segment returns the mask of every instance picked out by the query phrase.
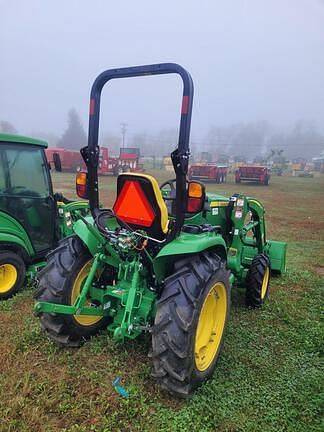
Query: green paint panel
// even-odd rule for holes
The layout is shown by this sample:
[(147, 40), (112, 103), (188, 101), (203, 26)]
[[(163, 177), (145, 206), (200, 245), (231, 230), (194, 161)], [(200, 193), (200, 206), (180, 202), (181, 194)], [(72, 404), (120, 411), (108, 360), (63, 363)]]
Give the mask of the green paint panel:
[(197, 254), (207, 250), (216, 249), (220, 255), (226, 257), (226, 245), (224, 240), (221, 235), (219, 235), (213, 232), (198, 234), (191, 234), (182, 232), (179, 237), (166, 245), (153, 260), (153, 266), (156, 277), (160, 282), (165, 276), (168, 268), (172, 267), (176, 256), (180, 255)]
[(286, 270), (286, 259), (287, 247), (287, 243), (278, 241), (272, 241), (272, 240), (267, 242), (267, 244), (265, 248), (265, 253), (270, 257), (272, 270), (274, 270), (280, 273), (284, 273)]
[(10, 243), (15, 244), (23, 248), (29, 256), (33, 256), (35, 252), (32, 245), (28, 235), (26, 231), (20, 223), (9, 215), (5, 213), (0, 210), (0, 242), (5, 243)]
[(26, 136), (18, 135), (14, 134), (0, 133), (0, 146), (5, 143), (17, 143), (26, 144), (37, 145), (46, 148), (48, 147), (48, 143), (46, 141), (39, 139)]

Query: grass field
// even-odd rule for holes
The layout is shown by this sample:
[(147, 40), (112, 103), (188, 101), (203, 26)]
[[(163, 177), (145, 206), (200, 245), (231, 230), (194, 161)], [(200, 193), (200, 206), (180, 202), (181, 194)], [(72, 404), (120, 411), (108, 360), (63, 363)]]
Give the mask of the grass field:
[[(288, 241), (288, 271), (283, 277), (272, 279), (271, 291), (268, 302), (263, 310), (247, 310), (244, 306), (244, 292), (233, 288), (231, 317), (222, 354), (214, 376), (188, 401), (179, 401), (162, 392), (150, 376), (151, 364), (147, 357), (150, 341), (145, 335), (138, 340), (120, 345), (112, 342), (104, 332), (77, 350), (61, 350), (49, 341), (41, 331), (38, 321), (31, 313), (33, 303), (31, 291), (27, 289), (9, 301), (0, 303), (0, 431), (38, 432), (63, 431), (75, 432), (102, 431), (188, 431), (192, 432), (223, 431), (261, 432), (274, 431), (310, 432), (323, 430), (320, 407), (323, 403), (323, 363), (320, 356), (323, 345), (323, 328), (320, 324), (320, 314), (323, 303), (324, 257), (324, 177), (313, 178), (274, 177), (269, 187), (234, 184), (232, 179), (225, 185), (208, 185), (207, 190), (228, 195), (238, 191), (260, 199), (265, 204), (269, 239)], [(54, 188), (71, 197), (74, 189), (74, 176), (68, 174), (54, 175)], [(102, 199), (105, 205), (112, 205), (115, 192), (114, 179), (101, 179)], [(128, 399), (121, 398), (110, 385), (117, 375), (131, 395)], [(167, 173), (155, 172), (160, 180), (167, 178)]]

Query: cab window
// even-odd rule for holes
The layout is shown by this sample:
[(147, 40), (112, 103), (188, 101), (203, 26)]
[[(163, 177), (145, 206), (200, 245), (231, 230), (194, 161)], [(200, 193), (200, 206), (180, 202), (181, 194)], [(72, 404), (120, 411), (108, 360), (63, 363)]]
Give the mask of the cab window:
[(3, 156), (2, 158), (0, 154), (0, 193), (2, 193), (6, 187), (5, 176), (5, 172), (3, 164)]
[(48, 197), (50, 194), (50, 187), (42, 149), (33, 147), (26, 146), (24, 149), (22, 145), (17, 146), (13, 145), (9, 145), (3, 152), (0, 165), (0, 188), (3, 193), (13, 195), (25, 195), (27, 191), (29, 196), (42, 197)]

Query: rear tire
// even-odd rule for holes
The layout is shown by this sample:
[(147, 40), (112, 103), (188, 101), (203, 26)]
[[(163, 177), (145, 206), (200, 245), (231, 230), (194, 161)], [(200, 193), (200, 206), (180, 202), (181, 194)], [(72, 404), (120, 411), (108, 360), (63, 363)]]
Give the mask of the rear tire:
[[(76, 293), (75, 288), (78, 292), (78, 284), (80, 290), (85, 277), (88, 272), (87, 267), (91, 265), (92, 256), (77, 236), (71, 236), (62, 240), (57, 248), (49, 254), (47, 259), (48, 263), (46, 267), (39, 272), (39, 286), (34, 295), (35, 300), (66, 305), (71, 305), (76, 297)], [(53, 313), (41, 313), (39, 316), (42, 328), (46, 331), (50, 339), (60, 345), (72, 347), (77, 347), (84, 341), (106, 327), (110, 319), (105, 317), (78, 316)]]
[(224, 333), (229, 315), (230, 303), (230, 290), (229, 273), (224, 262), (217, 255), (207, 252), (176, 264), (175, 273), (166, 279), (165, 286), (160, 299), (157, 304), (157, 310), (152, 335), (152, 354), (154, 370), (153, 374), (159, 381), (162, 387), (177, 396), (184, 398), (190, 396), (190, 394), (213, 374), (222, 348)]
[(254, 308), (260, 308), (266, 301), (269, 293), (270, 281), (270, 275), (271, 271), (270, 260), (266, 255), (262, 254), (257, 254), (254, 258), (251, 264), (246, 280), (246, 306)]
[(0, 300), (6, 300), (12, 297), (18, 293), (21, 289), (25, 280), (26, 272), (25, 264), (21, 257), (17, 254), (13, 252), (9, 251), (5, 251), (0, 253)]

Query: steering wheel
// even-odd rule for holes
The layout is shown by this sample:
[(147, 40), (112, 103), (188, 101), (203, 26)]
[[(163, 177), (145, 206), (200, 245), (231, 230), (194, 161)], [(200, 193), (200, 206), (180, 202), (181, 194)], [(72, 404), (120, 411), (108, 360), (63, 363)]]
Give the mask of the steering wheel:
[[(164, 196), (164, 199), (169, 200), (173, 199), (175, 198), (176, 186), (176, 179), (170, 179), (164, 182), (160, 185), (160, 189), (163, 195), (163, 192), (166, 193), (168, 192), (170, 194)], [(170, 190), (165, 190), (167, 185), (168, 186), (170, 187)], [(173, 195), (175, 196), (170, 196)]]
[[(160, 189), (162, 193), (163, 198), (166, 202), (166, 204), (168, 211), (168, 215), (173, 217), (175, 216), (175, 212), (176, 188), (176, 179), (170, 179), (160, 184)], [(186, 181), (187, 185), (189, 183), (187, 179)], [(165, 186), (169, 186), (168, 190)]]
[(160, 184), (160, 189), (162, 193), (163, 199), (165, 200), (168, 211), (168, 215), (170, 216), (174, 216), (174, 205), (176, 197), (176, 179), (170, 179)]

